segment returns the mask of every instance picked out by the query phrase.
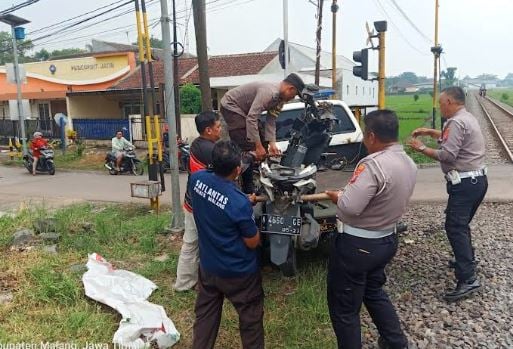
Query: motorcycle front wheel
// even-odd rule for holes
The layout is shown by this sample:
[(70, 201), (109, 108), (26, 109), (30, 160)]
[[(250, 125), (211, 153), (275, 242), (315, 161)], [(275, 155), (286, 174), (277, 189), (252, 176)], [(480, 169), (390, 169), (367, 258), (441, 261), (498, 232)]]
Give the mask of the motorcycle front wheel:
[(289, 247), (288, 255), (287, 258), (286, 262), (282, 264), (279, 266), (280, 270), (281, 271), (283, 276), (288, 277), (293, 277), (296, 275), (297, 271), (297, 265), (296, 250), (292, 241), (291, 240)]
[(24, 166), (31, 175), (32, 173), (32, 163), (30, 161), (26, 160), (24, 162)]
[(144, 169), (143, 164), (139, 161), (134, 161), (132, 164), (132, 171), (134, 175), (139, 175), (139, 176), (144, 174)]

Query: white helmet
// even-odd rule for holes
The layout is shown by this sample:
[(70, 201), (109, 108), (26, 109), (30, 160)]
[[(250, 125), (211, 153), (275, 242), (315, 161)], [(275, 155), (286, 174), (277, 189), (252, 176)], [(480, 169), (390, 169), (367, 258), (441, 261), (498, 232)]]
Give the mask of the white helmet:
[(34, 132), (33, 137), (35, 138), (39, 136), (43, 137), (42, 136), (44, 135), (40, 132)]

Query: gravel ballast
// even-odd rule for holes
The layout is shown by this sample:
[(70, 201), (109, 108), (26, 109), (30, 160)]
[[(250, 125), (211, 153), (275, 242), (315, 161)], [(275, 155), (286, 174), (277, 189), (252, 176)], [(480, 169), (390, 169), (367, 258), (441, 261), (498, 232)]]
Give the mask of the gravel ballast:
[[(390, 296), (399, 313), (403, 328), (410, 340), (410, 348), (513, 348), (513, 244), (510, 229), (513, 224), (513, 204), (483, 204), (478, 211), (472, 225), (472, 236), (478, 262), (478, 276), (483, 286), (480, 291), (469, 298), (455, 303), (448, 303), (442, 299), (444, 291), (455, 286), (453, 270), (448, 268), (448, 260), (453, 258), (443, 226), (445, 204), (440, 204), (412, 204), (404, 218), (409, 227), (408, 231), (400, 235), (401, 242), (398, 253), (387, 269), (387, 287)], [(362, 321), (365, 348), (377, 348), (377, 332), (368, 315), (363, 311)]]

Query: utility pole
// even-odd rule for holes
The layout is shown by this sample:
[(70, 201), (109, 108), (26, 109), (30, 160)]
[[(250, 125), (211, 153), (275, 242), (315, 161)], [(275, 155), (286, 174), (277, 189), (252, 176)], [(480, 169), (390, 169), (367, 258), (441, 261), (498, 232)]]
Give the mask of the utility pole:
[(438, 87), (437, 80), (439, 76), (438, 69), (439, 61), (442, 49), (438, 42), (438, 16), (439, 0), (435, 0), (435, 31), (434, 46), (430, 49), (434, 56), (434, 66), (433, 83), (432, 118), (432, 128), (435, 129), (436, 127), (436, 116), (438, 93)]
[[(336, 91), (337, 83), (337, 78), (336, 47), (336, 14), (339, 8), (338, 3), (337, 5), (337, 0), (333, 0), (333, 2), (331, 6), (332, 18), (332, 89)], [(333, 95), (333, 98), (335, 98), (335, 95)]]
[(316, 34), (316, 39), (317, 43), (316, 50), (316, 56), (315, 77), (315, 85), (319, 85), (320, 73), (320, 64), (321, 48), (321, 44), (322, 22), (322, 18), (323, 6), (324, 0), (318, 0), (318, 4), (317, 9), (318, 7), (317, 18), (318, 20)]
[(178, 58), (181, 54), (178, 53), (177, 23), (176, 22), (176, 0), (172, 0), (173, 20), (173, 61), (174, 83), (174, 87), (175, 108), (175, 112), (176, 128), (177, 134), (181, 139), (181, 118), (180, 109), (179, 76)]
[(192, 0), (193, 9), (194, 23), (195, 28), (197, 53), (198, 61), (200, 84), (202, 103), (202, 111), (212, 111), (212, 102), (210, 85), (208, 67), (207, 41), (206, 32), (206, 25), (205, 2), (204, 0)]
[(284, 40), (284, 76), (287, 77), (289, 72), (289, 58), (288, 37), (288, 0), (283, 0), (283, 22), (284, 28), (283, 26)]
[(172, 208), (173, 212), (171, 220), (171, 230), (177, 232), (183, 230), (184, 218), (181, 204), (180, 195), (178, 159), (178, 155), (176, 143), (176, 124), (172, 115), (174, 108), (173, 67), (171, 59), (171, 37), (169, 24), (170, 20), (168, 13), (167, 0), (160, 0), (161, 6), (161, 17), (162, 39), (164, 43), (164, 67), (165, 89), (164, 110), (168, 124), (168, 141), (171, 176), (171, 184)]

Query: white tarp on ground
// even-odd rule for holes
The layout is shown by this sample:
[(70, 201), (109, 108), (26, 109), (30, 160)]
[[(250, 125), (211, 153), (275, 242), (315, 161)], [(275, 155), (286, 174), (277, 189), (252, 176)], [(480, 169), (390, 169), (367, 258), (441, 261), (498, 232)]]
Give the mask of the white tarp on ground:
[(141, 348), (149, 346), (149, 342), (155, 340), (160, 348), (169, 348), (179, 341), (180, 335), (173, 323), (167, 316), (162, 306), (151, 303), (146, 300), (157, 287), (152, 281), (132, 272), (124, 270), (117, 270), (100, 255), (94, 253), (88, 256), (87, 266), (88, 270), (82, 277), (86, 295), (91, 298), (115, 309), (121, 314), (122, 318), (120, 325), (113, 338), (113, 343), (131, 348)]

